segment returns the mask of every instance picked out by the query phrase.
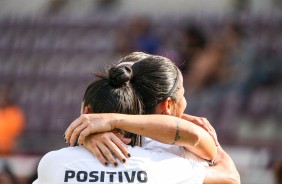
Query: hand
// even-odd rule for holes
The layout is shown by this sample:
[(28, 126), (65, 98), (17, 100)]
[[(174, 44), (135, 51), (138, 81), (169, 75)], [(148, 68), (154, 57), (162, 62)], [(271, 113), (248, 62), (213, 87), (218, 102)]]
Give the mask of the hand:
[(114, 116), (110, 114), (82, 114), (82, 115), (71, 123), (67, 129), (65, 133), (65, 141), (69, 143), (70, 146), (73, 146), (77, 139), (78, 146), (79, 145), (81, 145), (84, 141), (85, 139), (88, 135), (97, 133), (106, 132), (113, 130), (116, 127), (113, 127), (111, 122), (112, 122)]
[(181, 118), (191, 122), (201, 127), (209, 133), (213, 139), (217, 147), (219, 145), (216, 132), (215, 130), (206, 118), (202, 117), (199, 117), (186, 114), (183, 114)]
[(126, 147), (125, 144), (129, 144), (131, 140), (132, 139), (124, 138), (118, 134), (116, 134), (112, 132), (104, 132), (106, 133), (92, 134), (86, 137), (83, 143), (83, 146), (95, 155), (98, 160), (104, 165), (108, 165), (108, 162), (117, 167), (117, 163), (114, 157), (114, 154), (121, 162), (125, 163), (127, 158), (130, 156), (129, 152)]

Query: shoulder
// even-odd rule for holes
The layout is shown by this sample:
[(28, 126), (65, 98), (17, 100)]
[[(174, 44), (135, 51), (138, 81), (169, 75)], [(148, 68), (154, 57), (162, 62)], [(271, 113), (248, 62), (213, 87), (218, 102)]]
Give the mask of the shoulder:
[(69, 148), (64, 148), (57, 150), (49, 152), (42, 157), (39, 163), (37, 173), (38, 171), (38, 179), (39, 183), (49, 183), (47, 182), (52, 183), (51, 182), (55, 176), (54, 177), (54, 173), (59, 173), (63, 166), (71, 162), (76, 159), (82, 155), (83, 157), (86, 155), (90, 154), (89, 152), (82, 147), (67, 147)]
[(68, 154), (67, 151), (72, 149), (68, 148), (63, 148), (63, 149), (52, 151), (49, 152), (44, 155), (41, 159), (38, 166), (38, 174), (40, 177), (42, 173), (48, 173), (53, 170), (54, 172), (54, 168), (55, 169), (59, 167), (56, 167), (64, 162), (62, 155), (66, 154), (65, 157), (66, 158)]
[(93, 157), (89, 151), (84, 148), (85, 147), (79, 146), (81, 147), (70, 147), (59, 149), (60, 150), (51, 151), (44, 155), (41, 160), (39, 164), (42, 165), (43, 165), (46, 163), (50, 166), (54, 165), (53, 164), (57, 167), (70, 161), (72, 161), (80, 157), (89, 157), (89, 156)]
[[(129, 161), (132, 160), (138, 160), (148, 167), (148, 178), (150, 178), (157, 183), (187, 183), (196, 184), (203, 183), (204, 178), (205, 174), (205, 166), (199, 166), (194, 164), (189, 160), (176, 155), (171, 153), (166, 152), (159, 150), (147, 150), (137, 147), (132, 148), (128, 148), (132, 156)], [(157, 178), (154, 176), (159, 176)]]

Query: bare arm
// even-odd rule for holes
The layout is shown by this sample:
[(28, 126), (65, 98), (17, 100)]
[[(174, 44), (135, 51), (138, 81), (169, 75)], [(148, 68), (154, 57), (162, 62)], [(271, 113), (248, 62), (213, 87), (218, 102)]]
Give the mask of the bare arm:
[(229, 155), (222, 149), (220, 145), (218, 147), (218, 152), (216, 160), (213, 166), (209, 167), (206, 167), (206, 175), (204, 180), (204, 184), (215, 184), (213, 183), (222, 184), (240, 184), (240, 176), (237, 170), (233, 161)]
[(66, 140), (70, 142), (72, 146), (76, 138), (79, 134), (79, 139), (78, 141), (80, 144), (84, 141), (85, 137), (91, 134), (102, 132), (110, 131), (116, 128), (122, 129), (126, 131), (142, 135), (153, 139), (163, 143), (169, 144), (173, 144), (189, 148), (193, 148), (193, 152), (204, 159), (211, 160), (216, 156), (216, 147), (214, 142), (210, 135), (206, 131), (200, 127), (194, 124), (183, 119), (172, 116), (164, 115), (132, 115), (116, 114), (111, 113), (107, 114), (84, 114), (82, 115), (70, 125), (66, 132)]

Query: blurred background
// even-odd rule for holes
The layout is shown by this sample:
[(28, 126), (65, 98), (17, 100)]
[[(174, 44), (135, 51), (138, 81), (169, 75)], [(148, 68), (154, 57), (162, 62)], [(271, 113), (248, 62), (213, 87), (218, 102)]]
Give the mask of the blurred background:
[(282, 41), (282, 0), (217, 0), (213, 1), (203, 0), (176, 0), (172, 1), (156, 0), (137, 0), (133, 1), (119, 0), (24, 0), (0, 0), (0, 177), (0, 184), (30, 184), (34, 177), (39, 159), (49, 151), (65, 147), (63, 133), (70, 122), (79, 116), (82, 96), (87, 85), (94, 79), (93, 72), (100, 71), (108, 64), (112, 63), (131, 51), (140, 51), (165, 56), (173, 60), (183, 71), (187, 103), (186, 113), (206, 117), (217, 130), (219, 140), (223, 146), (233, 159), (241, 175), (242, 184), (273, 184), (281, 171), (279, 164), (282, 159)]

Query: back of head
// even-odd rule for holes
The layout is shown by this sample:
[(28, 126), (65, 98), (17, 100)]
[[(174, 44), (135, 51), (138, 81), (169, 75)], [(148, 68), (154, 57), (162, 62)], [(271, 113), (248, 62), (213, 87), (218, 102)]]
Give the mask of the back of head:
[[(90, 84), (87, 88), (83, 98), (84, 106), (90, 106), (92, 112), (97, 113), (112, 113), (135, 114), (141, 114), (143, 109), (142, 102), (138, 95), (135, 92), (130, 83), (132, 76), (132, 72), (131, 68), (124, 66), (119, 67), (113, 67), (109, 69), (106, 73), (101, 75), (97, 75), (100, 79)], [(137, 135), (128, 133), (124, 136), (134, 139), (131, 144), (132, 146), (141, 144), (140, 139)]]
[(90, 106), (94, 113), (113, 113), (136, 114), (151, 114), (155, 112), (156, 105), (169, 97), (176, 101), (175, 94), (177, 88), (179, 73), (178, 68), (167, 58), (160, 56), (147, 54), (140, 52), (135, 52), (128, 55), (121, 60), (120, 60), (118, 65), (109, 69), (104, 75), (96, 75), (101, 78), (89, 85), (84, 96), (84, 106)]
[(178, 69), (173, 62), (171, 62), (168, 58), (156, 55), (151, 55), (140, 52), (134, 52), (123, 58), (119, 63), (123, 63), (133, 62), (131, 67), (133, 72), (133, 76), (130, 82), (135, 90), (142, 99), (144, 106), (144, 114), (151, 114), (155, 112), (155, 108), (157, 104), (164, 100), (168, 97), (170, 97), (174, 100), (176, 100), (174, 96), (177, 89), (178, 78), (179, 73)]
[(131, 62), (135, 63), (140, 61), (151, 56), (152, 56), (152, 55), (144, 53), (145, 52), (133, 52), (129, 54), (122, 58), (118, 63), (127, 62)]

